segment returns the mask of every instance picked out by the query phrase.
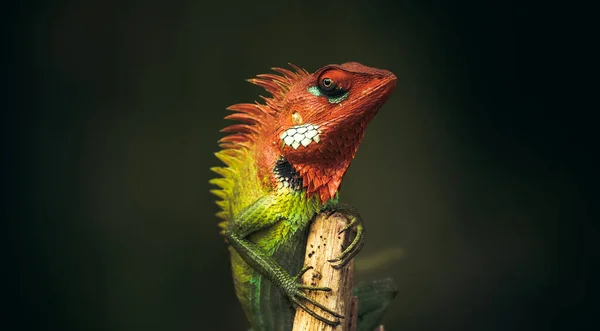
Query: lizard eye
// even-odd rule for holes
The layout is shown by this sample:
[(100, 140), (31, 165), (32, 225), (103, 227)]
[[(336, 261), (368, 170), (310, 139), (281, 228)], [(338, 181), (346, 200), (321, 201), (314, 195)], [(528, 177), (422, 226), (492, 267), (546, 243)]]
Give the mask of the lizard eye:
[(338, 88), (338, 84), (332, 79), (328, 77), (326, 77), (321, 79), (319, 83), (319, 88), (321, 92), (325, 95), (330, 97), (334, 97), (342, 94), (346, 91), (342, 90), (344, 89)]

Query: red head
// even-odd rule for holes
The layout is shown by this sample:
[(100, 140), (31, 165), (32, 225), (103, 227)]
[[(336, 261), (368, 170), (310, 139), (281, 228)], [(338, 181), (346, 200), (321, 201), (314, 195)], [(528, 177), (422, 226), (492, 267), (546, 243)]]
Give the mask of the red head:
[[(261, 153), (261, 164), (267, 165), (282, 156), (287, 160), (301, 177), (303, 185), (309, 195), (318, 195), (323, 202), (335, 196), (342, 179), (358, 148), (368, 124), (393, 91), (396, 83), (396, 76), (388, 71), (373, 68), (354, 62), (339, 65), (328, 65), (311, 74), (298, 68), (296, 73), (283, 69), (274, 69), (284, 75), (260, 75), (250, 81), (264, 87), (273, 94), (273, 98), (265, 98), (267, 105), (256, 105), (264, 117), (253, 120), (257, 127), (249, 132)], [(230, 108), (249, 114), (250, 110), (240, 110), (241, 104)], [(244, 105), (245, 109), (251, 105)]]

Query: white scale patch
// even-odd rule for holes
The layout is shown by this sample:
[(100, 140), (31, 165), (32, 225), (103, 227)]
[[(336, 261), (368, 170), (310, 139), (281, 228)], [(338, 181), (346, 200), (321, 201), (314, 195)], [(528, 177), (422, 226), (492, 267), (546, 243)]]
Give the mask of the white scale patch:
[(320, 143), (318, 126), (311, 124), (304, 124), (290, 128), (285, 131), (280, 135), (280, 139), (287, 145), (293, 147), (291, 148), (297, 149), (301, 145), (305, 147), (313, 142)]

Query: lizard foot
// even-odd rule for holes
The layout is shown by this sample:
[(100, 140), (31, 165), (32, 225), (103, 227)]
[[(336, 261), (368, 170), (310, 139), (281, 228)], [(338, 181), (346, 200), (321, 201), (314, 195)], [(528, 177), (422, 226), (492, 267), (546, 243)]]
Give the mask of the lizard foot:
[(347, 219), (348, 223), (339, 233), (340, 234), (354, 227), (355, 235), (350, 245), (343, 250), (341, 254), (337, 257), (327, 261), (333, 263), (332, 268), (339, 269), (343, 267), (353, 258), (358, 254), (363, 247), (364, 243), (364, 228), (362, 220), (360, 216), (356, 210), (350, 206), (342, 204), (338, 204), (329, 210), (328, 217), (337, 212), (341, 214)]
[(343, 315), (335, 312), (307, 296), (303, 291), (307, 290), (318, 291), (331, 291), (331, 288), (306, 285), (296, 282), (301, 278), (304, 273), (313, 268), (312, 266), (306, 266), (284, 287), (290, 300), (293, 304), (298, 306), (315, 318), (329, 325), (336, 326), (340, 324), (340, 320), (331, 320), (318, 314), (301, 301), (305, 301), (319, 308), (325, 312), (337, 318), (343, 318)]

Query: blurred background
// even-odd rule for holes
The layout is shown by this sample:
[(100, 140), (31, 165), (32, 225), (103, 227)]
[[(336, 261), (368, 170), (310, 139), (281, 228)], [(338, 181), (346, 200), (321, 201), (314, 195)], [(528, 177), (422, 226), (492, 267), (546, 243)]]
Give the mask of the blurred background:
[(312, 71), (326, 64), (353, 61), (393, 71), (399, 78), (396, 91), (373, 121), (342, 186), (342, 200), (359, 208), (368, 230), (362, 258), (376, 257), (382, 252), (395, 252), (392, 262), (356, 273), (360, 280), (394, 276), (400, 291), (384, 320), (387, 330), (534, 330), (591, 328), (591, 315), (584, 304), (591, 280), (584, 265), (591, 257), (584, 244), (592, 238), (584, 222), (592, 205), (582, 197), (588, 191), (585, 158), (592, 152), (571, 122), (572, 110), (549, 107), (556, 95), (545, 89), (561, 66), (550, 59), (558, 36), (547, 31), (551, 23), (543, 7), (502, 3), (412, 1), (326, 2), (280, 1), (61, 1), (16, 1), (6, 7), (8, 30), (4, 55), (16, 65), (8, 65), (4, 74), (15, 79), (3, 90), (17, 111), (4, 113), (5, 178), (9, 253), (7, 296), (10, 302), (6, 330), (245, 330), (247, 325), (234, 295), (226, 246), (217, 233), (214, 199), (209, 193), (209, 167), (220, 164), (214, 155), (228, 105), (256, 100), (264, 91), (243, 80), (290, 62)]

